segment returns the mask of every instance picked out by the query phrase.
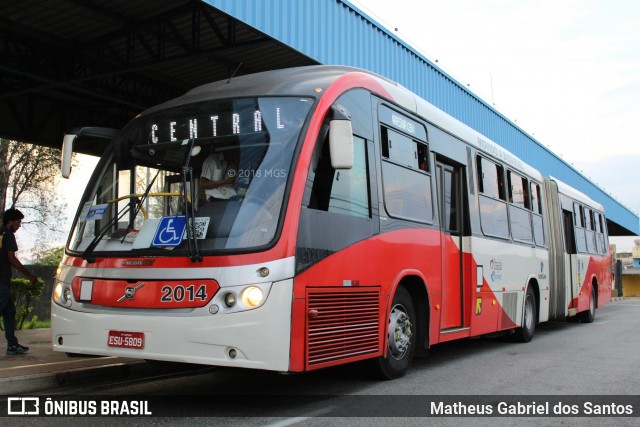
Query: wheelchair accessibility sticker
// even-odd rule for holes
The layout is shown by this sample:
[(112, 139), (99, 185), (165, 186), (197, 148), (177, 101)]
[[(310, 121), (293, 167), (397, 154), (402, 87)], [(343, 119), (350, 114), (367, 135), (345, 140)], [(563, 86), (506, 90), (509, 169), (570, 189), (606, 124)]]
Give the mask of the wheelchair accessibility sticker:
[(173, 216), (169, 217), (163, 217), (159, 224), (152, 242), (152, 246), (157, 247), (174, 247), (180, 245), (184, 237), (186, 229), (186, 221), (185, 216)]

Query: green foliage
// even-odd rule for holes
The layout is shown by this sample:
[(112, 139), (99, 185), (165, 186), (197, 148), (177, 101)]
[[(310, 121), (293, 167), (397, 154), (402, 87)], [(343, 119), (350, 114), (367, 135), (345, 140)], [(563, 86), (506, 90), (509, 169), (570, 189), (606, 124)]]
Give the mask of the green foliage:
[(35, 315), (28, 321), (24, 322), (23, 327), (20, 329), (35, 329), (40, 322), (39, 321), (37, 315)]
[[(16, 308), (16, 329), (23, 329), (27, 317), (33, 310), (33, 305), (41, 296), (45, 288), (45, 282), (39, 277), (37, 284), (33, 285), (29, 280), (20, 278), (12, 278), (10, 289)], [(37, 316), (34, 316), (36, 320), (32, 320), (26, 325), (35, 325), (37, 320)]]

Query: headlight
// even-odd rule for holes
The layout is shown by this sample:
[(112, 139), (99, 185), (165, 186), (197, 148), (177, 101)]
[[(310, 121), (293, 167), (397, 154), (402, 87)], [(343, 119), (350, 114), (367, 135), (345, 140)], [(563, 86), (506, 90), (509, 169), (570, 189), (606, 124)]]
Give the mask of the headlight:
[(265, 304), (270, 294), (272, 283), (262, 283), (258, 284), (252, 284), (223, 288), (214, 297), (209, 304), (209, 313), (215, 315), (236, 313), (259, 308)]
[(59, 282), (55, 285), (54, 292), (53, 291), (54, 301), (60, 304), (62, 295), (63, 287), (63, 283)]
[(245, 305), (249, 307), (255, 307), (259, 306), (262, 302), (263, 298), (263, 294), (262, 290), (258, 287), (254, 286), (251, 286), (243, 290), (242, 295), (242, 300)]
[(58, 282), (54, 288), (53, 295), (53, 299), (57, 304), (62, 305), (67, 307), (71, 307), (73, 300), (71, 288), (67, 286), (62, 282)]

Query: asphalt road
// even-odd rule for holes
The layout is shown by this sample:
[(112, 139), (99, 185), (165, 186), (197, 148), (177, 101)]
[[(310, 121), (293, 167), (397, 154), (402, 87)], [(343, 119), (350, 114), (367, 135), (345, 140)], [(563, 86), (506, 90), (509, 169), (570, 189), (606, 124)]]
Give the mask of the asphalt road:
[[(97, 396), (114, 395), (131, 399), (150, 399), (152, 405), (177, 406), (176, 418), (118, 418), (116, 423), (128, 425), (269, 425), (274, 426), (303, 425), (515, 425), (639, 425), (640, 404), (633, 407), (635, 418), (618, 417), (506, 418), (502, 417), (422, 418), (430, 401), (467, 402), (468, 406), (511, 399), (528, 403), (544, 404), (545, 399), (553, 403), (561, 400), (569, 405), (576, 394), (581, 406), (585, 399), (605, 403), (623, 404), (624, 396), (633, 396), (634, 404), (639, 402), (640, 300), (625, 300), (612, 303), (597, 311), (595, 323), (577, 324), (553, 322), (540, 325), (532, 342), (524, 344), (493, 338), (471, 339), (434, 346), (427, 358), (415, 359), (408, 375), (398, 380), (381, 382), (369, 378), (365, 365), (347, 366), (299, 375), (282, 375), (270, 372), (224, 369), (195, 371), (185, 375), (171, 375), (132, 380), (117, 380), (72, 387), (63, 387), (38, 393), (42, 396)], [(73, 425), (113, 425), (114, 418), (73, 418)], [(11, 418), (12, 425), (39, 425), (34, 420)], [(47, 419), (49, 425), (69, 425), (67, 418)], [(186, 416), (196, 413), (198, 418)], [(613, 398), (600, 395), (618, 395)]]

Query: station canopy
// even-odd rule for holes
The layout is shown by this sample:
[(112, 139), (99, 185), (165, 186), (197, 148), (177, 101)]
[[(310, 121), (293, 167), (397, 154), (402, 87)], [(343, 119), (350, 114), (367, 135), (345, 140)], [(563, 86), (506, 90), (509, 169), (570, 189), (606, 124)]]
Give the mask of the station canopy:
[[(405, 46), (372, 22), (354, 13), (347, 1), (326, 0), (309, 2), (320, 14), (316, 24), (325, 26), (303, 34), (301, 26), (289, 37), (310, 39), (324, 33), (328, 41), (321, 43), (324, 53), (315, 59), (200, 0), (9, 0), (0, 2), (0, 138), (60, 148), (64, 134), (80, 127), (102, 127), (119, 129), (139, 113), (149, 107), (181, 95), (195, 86), (240, 75), (281, 68), (328, 63), (345, 63), (344, 53), (333, 48), (332, 40), (346, 35), (345, 31), (335, 28), (331, 17), (348, 9), (353, 20), (345, 24), (366, 41), (374, 40), (387, 47), (369, 64), (351, 64), (393, 77), (398, 68), (398, 61), (382, 60), (392, 68), (384, 71), (376, 68), (380, 58), (394, 58), (400, 54), (409, 62), (399, 67), (403, 70), (422, 70), (425, 63)], [(609, 215), (609, 232), (613, 235), (628, 235), (638, 230), (638, 217), (550, 153), (543, 152), (543, 159), (559, 166), (546, 172), (564, 179), (584, 192), (604, 202)], [(428, 67), (434, 75), (445, 76), (436, 82), (444, 86), (437, 93), (458, 95), (466, 93), (432, 64)], [(501, 128), (522, 139), (534, 150), (538, 148), (529, 137), (521, 135), (511, 122)], [(99, 154), (103, 144), (90, 144), (78, 147), (78, 151)], [(243, 4), (228, 2), (226, 6), (250, 13), (252, 2), (245, 0)], [(488, 115), (500, 125), (500, 116), (487, 106)], [(273, 27), (272, 16), (259, 16)], [(301, 4), (304, 0), (288, 0), (290, 5)], [(472, 105), (485, 105), (470, 98)], [(403, 81), (395, 79), (411, 89), (411, 84)]]
[(64, 133), (83, 126), (120, 128), (144, 109), (177, 96), (198, 85), (239, 75), (288, 67), (317, 64), (318, 62), (200, 1), (182, 0), (25, 0), (0, 2), (0, 137), (52, 147), (60, 147)]

